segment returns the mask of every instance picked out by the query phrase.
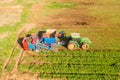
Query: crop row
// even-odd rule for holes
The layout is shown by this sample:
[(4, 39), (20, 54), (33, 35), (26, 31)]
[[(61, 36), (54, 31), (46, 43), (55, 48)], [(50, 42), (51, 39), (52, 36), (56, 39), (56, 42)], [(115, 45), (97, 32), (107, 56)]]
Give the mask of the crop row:
[(69, 56), (78, 57), (92, 57), (90, 58), (94, 57), (98, 58), (96, 57), (101, 58), (109, 57), (112, 58), (110, 57), (116, 58), (120, 58), (120, 54), (117, 53), (120, 53), (120, 50), (114, 51), (115, 50), (111, 51), (106, 51), (102, 50), (104, 51), (67, 51), (53, 52), (55, 53), (51, 52), (45, 53), (40, 53), (40, 56), (43, 57), (45, 56), (50, 57), (55, 57), (53, 56), (58, 57), (63, 57), (61, 56), (71, 57)]
[[(66, 52), (62, 52), (54, 53), (50, 52), (46, 53), (40, 53), (40, 56), (38, 57), (34, 57), (34, 59), (41, 59), (37, 61), (39, 62), (43, 62), (45, 64), (40, 65), (36, 63), (37, 64), (30, 65), (26, 65), (27, 68), (29, 68), (28, 70), (32, 72), (38, 72), (40, 73), (40, 77), (57, 78), (62, 78), (63, 80), (67, 78), (68, 78), (68, 80), (101, 80), (117, 80), (120, 76), (118, 76), (120, 72), (120, 53), (119, 51), (113, 52), (115, 53), (107, 51), (103, 53), (102, 52), (98, 52), (94, 53), (95, 52), (79, 51), (68, 51)], [(25, 65), (21, 64), (21, 70), (23, 66), (24, 68), (26, 66)], [(27, 58), (24, 59), (27, 60)], [(32, 61), (31, 62), (32, 64)]]

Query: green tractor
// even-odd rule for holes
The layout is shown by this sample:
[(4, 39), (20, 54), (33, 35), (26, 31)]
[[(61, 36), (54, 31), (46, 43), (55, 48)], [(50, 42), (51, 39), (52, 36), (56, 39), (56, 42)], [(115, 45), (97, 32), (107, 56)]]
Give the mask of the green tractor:
[(80, 48), (84, 50), (88, 50), (89, 49), (89, 45), (91, 42), (88, 37), (85, 37), (81, 38), (79, 33), (71, 33), (70, 39), (69, 40), (67, 44), (67, 48), (70, 50), (75, 50)]

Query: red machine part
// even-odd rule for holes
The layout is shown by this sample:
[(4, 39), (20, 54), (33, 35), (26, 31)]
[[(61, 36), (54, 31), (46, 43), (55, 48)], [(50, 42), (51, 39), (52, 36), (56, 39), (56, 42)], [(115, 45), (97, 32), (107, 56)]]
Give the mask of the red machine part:
[(37, 38), (35, 38), (32, 40), (32, 44), (36, 44), (37, 40)]
[(27, 37), (25, 37), (22, 42), (23, 46), (24, 49), (29, 51), (30, 50), (28, 46), (27, 39)]

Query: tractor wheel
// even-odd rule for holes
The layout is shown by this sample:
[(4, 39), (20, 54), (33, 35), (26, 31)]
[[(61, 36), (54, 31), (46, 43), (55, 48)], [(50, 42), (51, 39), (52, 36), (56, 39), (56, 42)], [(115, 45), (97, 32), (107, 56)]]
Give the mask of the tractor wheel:
[(76, 43), (69, 43), (67, 47), (69, 50), (74, 50), (78, 48)]
[(89, 45), (87, 43), (83, 43), (81, 47), (83, 50), (88, 50), (89, 49)]

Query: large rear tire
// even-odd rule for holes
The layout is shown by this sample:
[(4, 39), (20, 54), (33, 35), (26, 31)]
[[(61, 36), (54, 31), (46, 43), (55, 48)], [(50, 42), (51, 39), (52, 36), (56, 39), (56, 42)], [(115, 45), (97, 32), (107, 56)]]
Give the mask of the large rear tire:
[(83, 43), (81, 47), (83, 50), (88, 50), (89, 49), (89, 45), (87, 43)]
[(70, 50), (76, 50), (78, 48), (76, 43), (68, 43), (67, 48)]

